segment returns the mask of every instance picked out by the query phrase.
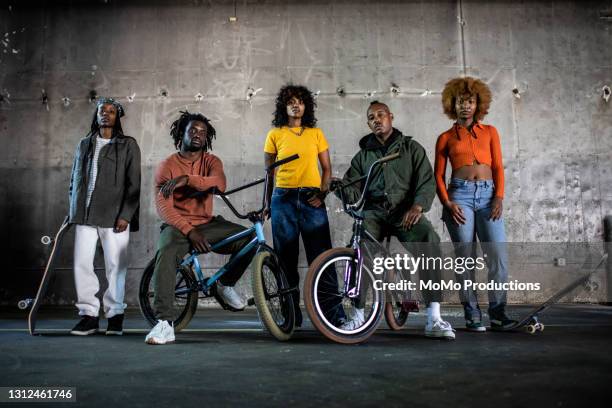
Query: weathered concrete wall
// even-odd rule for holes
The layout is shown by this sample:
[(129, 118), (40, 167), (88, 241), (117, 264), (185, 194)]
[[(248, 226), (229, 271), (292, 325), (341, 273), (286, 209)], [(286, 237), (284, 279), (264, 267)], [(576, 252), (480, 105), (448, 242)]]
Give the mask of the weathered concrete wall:
[[(128, 284), (128, 300), (133, 303), (140, 272), (155, 250), (159, 221), (152, 202), (152, 178), (155, 165), (174, 150), (167, 129), (180, 110), (201, 111), (212, 119), (219, 135), (213, 151), (222, 158), (232, 187), (261, 175), (263, 141), (270, 124), (274, 96), (281, 85), (289, 81), (304, 84), (319, 92), (317, 117), (330, 142), (335, 175), (342, 175), (357, 147), (358, 138), (367, 132), (364, 117), (369, 94), (390, 104), (396, 118), (395, 125), (424, 145), (432, 159), (436, 136), (452, 124), (441, 112), (440, 93), (446, 80), (464, 73), (481, 77), (492, 87), (495, 99), (486, 121), (500, 130), (506, 170), (505, 216), (509, 241), (566, 242), (597, 242), (602, 240), (602, 217), (612, 211), (612, 107), (600, 98), (602, 86), (612, 84), (612, 21), (599, 19), (599, 11), (610, 6), (610, 2), (410, 1), (237, 1), (238, 22), (230, 23), (234, 2), (190, 1), (99, 1), (87, 6), (25, 6), (20, 1), (0, 11), (0, 180), (4, 268), (0, 296), (5, 299), (24, 296), (37, 281), (48, 250), (39, 243), (40, 236), (54, 232), (67, 210), (67, 186), (74, 147), (90, 125), (93, 106), (87, 101), (90, 90), (121, 99), (127, 110), (123, 129), (138, 140), (143, 154), (142, 228), (131, 240), (131, 269)], [(54, 291), (58, 303), (74, 297), (71, 276), (72, 238), (66, 238)], [(350, 236), (350, 218), (340, 213), (337, 199), (328, 201), (334, 243), (341, 245)], [(440, 221), (441, 206), (437, 203), (428, 215), (444, 241), (449, 239)], [(235, 197), (239, 208), (253, 208), (261, 197), (250, 192)], [(261, 89), (249, 102), (246, 97), (248, 88)], [(396, 97), (389, 92), (392, 83), (401, 89)], [(48, 94), (48, 105), (41, 104), (41, 90)], [(223, 258), (214, 257), (207, 265), (217, 266)], [(336, 88), (343, 87), (347, 95), (336, 96)], [(521, 99), (514, 98), (512, 88), (519, 88)], [(218, 202), (219, 213), (232, 217)], [(63, 104), (62, 97), (71, 98), (68, 107)]]

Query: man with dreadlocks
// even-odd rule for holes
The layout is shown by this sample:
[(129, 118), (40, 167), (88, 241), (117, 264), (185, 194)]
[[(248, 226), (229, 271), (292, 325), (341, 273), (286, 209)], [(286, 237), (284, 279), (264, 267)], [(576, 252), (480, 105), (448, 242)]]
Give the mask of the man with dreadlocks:
[(137, 231), (140, 199), (140, 151), (135, 138), (124, 135), (120, 119), (125, 113), (120, 103), (110, 98), (103, 98), (97, 102), (89, 134), (78, 143), (72, 170), (69, 194), (70, 204), (69, 221), (75, 225), (74, 270), (77, 299), (76, 305), (82, 318), (70, 333), (76, 335), (89, 335), (98, 331), (100, 302), (96, 295), (99, 290), (99, 282), (93, 266), (98, 238), (100, 239), (104, 253), (108, 287), (103, 297), (104, 313), (108, 321), (106, 335), (121, 335), (123, 327), (125, 283), (128, 264), (127, 250), (130, 231)]
[[(159, 240), (153, 280), (155, 295), (153, 305), (158, 322), (146, 337), (145, 342), (149, 344), (166, 344), (175, 340), (172, 317), (174, 296), (176, 263), (180, 259), (192, 248), (201, 253), (211, 252), (211, 246), (227, 237), (246, 230), (243, 226), (227, 221), (220, 216), (213, 216), (213, 198), (211, 193), (206, 191), (215, 188), (223, 192), (226, 187), (226, 180), (221, 159), (207, 152), (212, 149), (212, 141), (217, 133), (208, 119), (200, 113), (181, 112), (181, 116), (172, 124), (170, 134), (178, 151), (162, 162), (157, 170), (155, 178), (155, 199), (158, 212), (164, 223), (161, 228), (161, 235)], [(250, 263), (251, 256), (246, 256), (232, 269), (227, 271), (217, 282), (217, 291), (229, 309), (236, 311), (244, 309), (245, 302), (233, 287), (243, 274)], [(248, 236), (240, 240), (220, 248), (219, 253), (236, 255), (254, 236)]]

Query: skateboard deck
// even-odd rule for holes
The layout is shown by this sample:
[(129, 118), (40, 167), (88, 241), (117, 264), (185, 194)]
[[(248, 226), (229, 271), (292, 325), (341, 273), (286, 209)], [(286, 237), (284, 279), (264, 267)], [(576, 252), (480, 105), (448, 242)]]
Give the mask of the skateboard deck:
[(31, 304), (31, 309), (28, 318), (28, 324), (30, 335), (35, 335), (35, 330), (37, 314), (39, 308), (46, 293), (50, 279), (54, 271), (54, 265), (65, 234), (70, 228), (71, 223), (68, 223), (68, 217), (66, 217), (62, 223), (52, 242), (52, 248), (40, 283), (35, 297)]
[(515, 331), (524, 328), (528, 333), (533, 334), (538, 331), (544, 331), (544, 324), (539, 321), (538, 315), (547, 308), (556, 303), (567, 294), (573, 290), (587, 282), (592, 275), (605, 263), (608, 258), (608, 254), (606, 252), (602, 257), (596, 266), (583, 276), (575, 280), (557, 292), (544, 302), (533, 309), (523, 317), (519, 319), (515, 325), (500, 331)]

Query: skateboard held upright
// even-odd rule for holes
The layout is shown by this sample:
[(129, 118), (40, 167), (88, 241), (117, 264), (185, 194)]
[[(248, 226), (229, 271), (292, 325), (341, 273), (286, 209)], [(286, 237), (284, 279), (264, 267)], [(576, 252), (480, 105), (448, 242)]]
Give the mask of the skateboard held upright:
[(53, 239), (49, 244), (52, 244), (52, 248), (40, 283), (35, 297), (33, 301), (29, 299), (23, 300), (19, 302), (19, 308), (26, 308), (31, 303), (31, 309), (28, 318), (29, 331), (31, 335), (35, 335), (35, 329), (37, 314), (38, 310), (47, 291), (50, 279), (54, 271), (54, 264), (63, 240), (65, 233), (69, 230), (71, 225), (68, 221), (69, 217), (66, 217), (62, 223), (61, 226)]

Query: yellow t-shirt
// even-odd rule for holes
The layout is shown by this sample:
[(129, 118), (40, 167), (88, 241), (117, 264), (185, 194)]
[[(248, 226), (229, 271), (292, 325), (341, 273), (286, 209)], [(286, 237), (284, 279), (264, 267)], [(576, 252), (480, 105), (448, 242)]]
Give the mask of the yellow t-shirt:
[(295, 154), (299, 154), (299, 158), (295, 160), (280, 166), (277, 170), (276, 175), (276, 186), (282, 188), (315, 187), (320, 187), (321, 181), (318, 164), (318, 154), (325, 151), (329, 148), (327, 141), (321, 129), (317, 128), (305, 128), (302, 134), (298, 137), (301, 128), (293, 128), (284, 127), (280, 128), (274, 128), (269, 131), (265, 141), (264, 152), (277, 155), (277, 160), (281, 160)]

